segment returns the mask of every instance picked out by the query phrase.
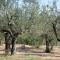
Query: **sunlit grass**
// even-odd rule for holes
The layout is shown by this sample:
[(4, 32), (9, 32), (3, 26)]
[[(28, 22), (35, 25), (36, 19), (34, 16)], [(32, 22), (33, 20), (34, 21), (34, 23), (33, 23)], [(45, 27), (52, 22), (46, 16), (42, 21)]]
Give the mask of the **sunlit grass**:
[(46, 58), (44, 59), (39, 56), (27, 55), (16, 55), (10, 56), (0, 55), (0, 60), (54, 60), (52, 59), (48, 59)]
[[(0, 60), (58, 60), (58, 59), (57, 57), (47, 56), (49, 57), (45, 56), (41, 56), (28, 54), (16, 54), (11, 56), (11, 55), (0, 54)], [(59, 59), (60, 60), (60, 57)]]
[(9, 56), (11, 55), (8, 56), (4, 55), (0, 55), (0, 60), (46, 60), (39, 57), (30, 55), (17, 55)]

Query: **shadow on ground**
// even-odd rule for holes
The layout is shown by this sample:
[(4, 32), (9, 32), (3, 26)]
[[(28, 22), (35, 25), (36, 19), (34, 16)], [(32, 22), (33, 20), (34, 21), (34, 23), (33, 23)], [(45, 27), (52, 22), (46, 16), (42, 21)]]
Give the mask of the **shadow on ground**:
[[(45, 47), (41, 48), (37, 48), (30, 46), (25, 46), (25, 49), (21, 49), (23, 48), (19, 45), (16, 45), (16, 53), (19, 53), (21, 56), (21, 54), (28, 55), (34, 55), (47, 57), (49, 56), (52, 57), (60, 57), (60, 53), (58, 52), (60, 52), (60, 48), (56, 49), (55, 49), (50, 53), (45, 53)], [(0, 56), (6, 56), (4, 53), (5, 49), (4, 51), (4, 45), (2, 46), (0, 46)], [(56, 51), (55, 52), (55, 50), (56, 50)]]

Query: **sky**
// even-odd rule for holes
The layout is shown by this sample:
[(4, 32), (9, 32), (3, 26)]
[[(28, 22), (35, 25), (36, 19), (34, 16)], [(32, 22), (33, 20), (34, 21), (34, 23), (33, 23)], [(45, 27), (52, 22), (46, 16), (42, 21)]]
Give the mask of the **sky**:
[[(39, 4), (42, 5), (48, 5), (46, 4), (51, 5), (52, 5), (53, 0), (38, 0)], [(57, 2), (57, 9), (60, 10), (60, 0), (56, 0)], [(23, 4), (20, 2), (23, 0), (20, 0), (19, 4)]]
[[(52, 5), (53, 0), (38, 0), (40, 4), (41, 2), (42, 4), (43, 5), (47, 5), (48, 4)], [(56, 0), (57, 2), (57, 9), (60, 10), (60, 0)]]

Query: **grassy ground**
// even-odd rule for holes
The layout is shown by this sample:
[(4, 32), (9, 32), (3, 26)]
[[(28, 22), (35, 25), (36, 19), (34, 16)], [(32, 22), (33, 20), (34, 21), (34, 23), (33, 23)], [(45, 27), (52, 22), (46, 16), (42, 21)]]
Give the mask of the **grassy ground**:
[(18, 55), (8, 56), (0, 55), (0, 60), (60, 60), (60, 58), (54, 57), (43, 57), (39, 56), (27, 55)]
[[(16, 55), (12, 56), (0, 56), (0, 60), (37, 60), (37, 58), (35, 58), (35, 57), (31, 55), (27, 56), (23, 55)], [(38, 60), (42, 60), (40, 57)]]
[(20, 47), (20, 45), (16, 45), (17, 50), (15, 55), (9, 56), (11, 55), (7, 56), (5, 55), (4, 52), (4, 45), (2, 46), (0, 46), (0, 60), (60, 60), (60, 47), (59, 46), (55, 46), (52, 52), (50, 53), (44, 53), (43, 50), (45, 49), (44, 46), (40, 46), (42, 47), (39, 49), (33, 48), (29, 46), (27, 48), (27, 45), (25, 50), (21, 50)]

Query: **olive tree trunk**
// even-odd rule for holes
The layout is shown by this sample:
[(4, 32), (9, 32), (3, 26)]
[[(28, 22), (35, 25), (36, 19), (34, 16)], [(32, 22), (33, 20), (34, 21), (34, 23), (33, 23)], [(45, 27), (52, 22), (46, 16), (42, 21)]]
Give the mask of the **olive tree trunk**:
[(45, 35), (46, 44), (46, 48), (45, 52), (48, 53), (50, 52), (49, 46), (49, 42), (48, 37), (49, 36)]
[(16, 44), (15, 39), (16, 38), (12, 38), (12, 46), (11, 51), (11, 55), (14, 55), (15, 51), (16, 51), (15, 46), (15, 42)]
[(9, 36), (7, 32), (5, 35), (5, 54), (9, 54), (10, 48)]

